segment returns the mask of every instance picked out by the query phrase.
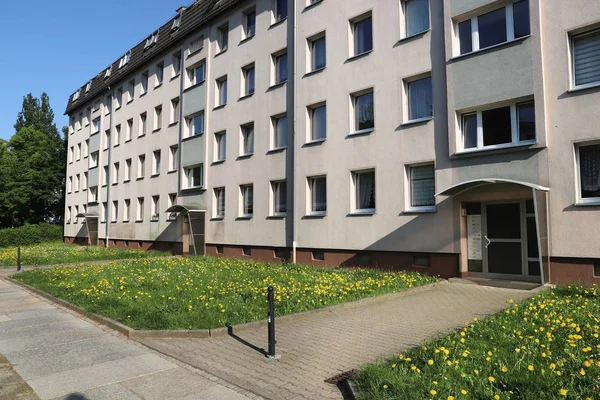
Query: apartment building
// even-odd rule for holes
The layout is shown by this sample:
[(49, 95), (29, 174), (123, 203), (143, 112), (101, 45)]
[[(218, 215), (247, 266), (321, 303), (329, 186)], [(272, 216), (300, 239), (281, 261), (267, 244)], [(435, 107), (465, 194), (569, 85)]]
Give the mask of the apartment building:
[(274, 262), (289, 260), (316, 265), (351, 265), (414, 270), (446, 277), (469, 276), (541, 282), (600, 283), (600, 116), (594, 106), (600, 99), (600, 5), (584, 0), (447, 0), (251, 0), (196, 0), (71, 95), (66, 112), (70, 117), (64, 241), (100, 245), (169, 249), (175, 253), (244, 257)]

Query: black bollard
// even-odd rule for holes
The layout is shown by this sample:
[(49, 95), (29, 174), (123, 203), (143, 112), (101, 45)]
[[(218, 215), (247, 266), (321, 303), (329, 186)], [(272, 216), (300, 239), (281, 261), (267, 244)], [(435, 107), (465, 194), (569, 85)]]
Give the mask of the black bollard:
[(21, 271), (21, 251), (20, 246), (18, 246), (17, 253), (17, 271)]
[(271, 285), (268, 288), (268, 349), (268, 353), (267, 357), (270, 359), (276, 359), (275, 350), (275, 346), (276, 342), (275, 337), (275, 312), (274, 293), (274, 289)]

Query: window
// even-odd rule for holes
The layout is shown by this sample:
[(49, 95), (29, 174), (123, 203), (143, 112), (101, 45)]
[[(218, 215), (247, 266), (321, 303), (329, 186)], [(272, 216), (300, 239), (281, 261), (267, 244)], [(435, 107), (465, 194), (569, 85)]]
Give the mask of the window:
[(87, 126), (90, 124), (91, 114), (91, 109), (89, 106), (86, 111), (86, 113), (84, 117), (84, 125)]
[(214, 157), (217, 162), (226, 160), (226, 132), (218, 132), (220, 133), (215, 133), (215, 152)]
[(214, 218), (219, 218), (221, 219), (225, 217), (225, 188), (215, 188), (214, 191), (214, 199), (215, 203), (214, 212)]
[(104, 133), (103, 138), (103, 150), (107, 150), (109, 148), (110, 144), (110, 130), (106, 130)]
[(370, 91), (352, 95), (352, 102), (354, 117), (354, 125), (352, 129), (354, 133), (365, 133), (374, 129), (374, 100), (372, 88)]
[(578, 187), (577, 202), (581, 204), (595, 204), (600, 203), (600, 144), (595, 143), (593, 144), (580, 144), (576, 146), (576, 150), (578, 183)]
[(204, 37), (203, 36), (198, 38), (191, 41), (189, 47), (189, 55), (192, 55), (196, 53), (201, 51), (203, 48)]
[(316, 261), (324, 261), (325, 257), (325, 255), (324, 251), (312, 251), (312, 259)]
[(107, 95), (105, 99), (105, 115), (109, 115), (111, 113), (112, 103), (112, 97), (111, 95)]
[(424, 255), (414, 255), (413, 258), (413, 266), (429, 268), (430, 266), (430, 256)]
[(106, 202), (102, 202), (101, 205), (101, 216), (102, 214), (101, 222), (103, 222), (103, 223), (107, 221), (108, 213), (108, 203)]
[(466, 113), (462, 115), (462, 146), (463, 150), (473, 150), (489, 148), (502, 147), (521, 144), (530, 144), (535, 142), (535, 111), (533, 102), (525, 102), (492, 109), (483, 110), (470, 113)]
[[(177, 204), (177, 194), (175, 193), (170, 193), (168, 196), (168, 208), (169, 208)], [(173, 220), (177, 218), (177, 213), (173, 212), (169, 214), (168, 219), (169, 220)]]
[(79, 208), (78, 206), (74, 206), (74, 223), (77, 223), (78, 221)]
[(253, 8), (252, 10), (249, 10), (244, 13), (244, 32), (245, 38), (249, 38), (255, 35), (256, 31), (256, 12)]
[(372, 21), (370, 13), (368, 16), (358, 20), (352, 21), (351, 24), (353, 40), (353, 52), (352, 56), (358, 56), (365, 53), (370, 52), (373, 48)]
[(273, 61), (275, 70), (274, 71), (274, 84), (281, 84), (287, 81), (287, 52), (284, 52), (273, 55)]
[(196, 188), (203, 188), (203, 166), (201, 163), (201, 165), (185, 168), (186, 189)]
[(272, 216), (285, 216), (287, 209), (287, 190), (286, 181), (272, 181), (271, 184), (272, 208)]
[(68, 206), (66, 210), (66, 223), (71, 223), (71, 217), (72, 213), (71, 210), (71, 206)]
[(188, 70), (188, 77), (190, 82), (190, 86), (192, 86), (200, 84), (204, 82), (205, 80), (205, 65), (206, 64), (202, 63), (193, 67)]
[(76, 161), (79, 161), (81, 158), (81, 143), (78, 143), (76, 149)]
[(282, 115), (284, 116), (272, 117), (273, 132), (272, 139), (272, 150), (287, 148), (287, 115)]
[(255, 90), (255, 68), (254, 64), (250, 64), (252, 65), (247, 66), (242, 69), (243, 81), (243, 85), (244, 91), (242, 95), (247, 96), (254, 94)]
[(408, 105), (408, 121), (415, 121), (432, 118), (433, 114), (433, 106), (432, 83), (431, 76), (420, 79), (413, 80), (407, 82), (406, 85)]
[(355, 194), (353, 212), (360, 213), (374, 213), (376, 208), (375, 195), (375, 170), (369, 170), (367, 171), (358, 171), (352, 173)]
[(223, 254), (224, 252), (224, 247), (222, 245), (218, 245), (217, 244), (216, 249), (217, 254)]
[(144, 215), (144, 199), (143, 197), (139, 197), (137, 200), (137, 206), (136, 217), (136, 221), (143, 221)]
[(141, 92), (140, 96), (146, 94), (148, 90), (148, 87), (149, 75), (147, 71), (143, 73), (142, 72), (141, 85)]
[(226, 51), (228, 47), (228, 35), (229, 29), (228, 24), (224, 24), (218, 28), (217, 35), (217, 51), (218, 53)]
[(154, 221), (158, 221), (159, 219), (159, 209), (160, 211), (159, 205), (160, 197), (157, 195), (153, 196), (152, 197), (152, 202), (151, 207), (152, 205), (151, 214), (151, 220)]
[(144, 50), (146, 50), (153, 46), (157, 43), (158, 40), (159, 30), (156, 30), (152, 35), (147, 38), (144, 46)]
[(413, 211), (428, 211), (435, 210), (435, 169), (434, 165), (423, 165), (421, 166), (412, 166), (408, 167), (410, 187), (410, 200), (409, 209)]
[(171, 109), (170, 124), (174, 124), (179, 122), (180, 114), (180, 102), (179, 98), (176, 98), (171, 100)]
[(132, 159), (130, 158), (125, 160), (125, 171), (124, 182), (127, 182), (131, 180), (131, 175)]
[(183, 10), (173, 19), (173, 22), (171, 28), (171, 32), (173, 32), (180, 28), (182, 14), (181, 13)]
[(177, 170), (178, 164), (178, 145), (174, 145), (170, 147), (169, 158), (169, 172), (172, 172)]
[(133, 101), (134, 100), (135, 88), (135, 79), (134, 79), (130, 81), (129, 80), (128, 89), (128, 93), (127, 91), (128, 97), (128, 103)]
[(113, 147), (114, 147), (118, 146), (120, 142), (121, 132), (121, 124), (119, 124), (115, 126), (115, 132), (113, 142)]
[(137, 178), (140, 179), (144, 178), (145, 172), (145, 155), (140, 155), (139, 154), (138, 159)]
[(131, 140), (132, 139), (133, 123), (133, 119), (129, 119), (127, 122), (126, 136), (125, 141), (127, 142)]
[(250, 155), (254, 153), (254, 123), (250, 123), (241, 127), (242, 137), (242, 142), (241, 155), (244, 156)]
[(129, 199), (125, 199), (124, 202), (123, 218), (123, 222), (128, 222), (130, 219), (130, 212), (131, 200)]
[(118, 184), (119, 174), (120, 163), (119, 162), (115, 162), (113, 165), (112, 183), (113, 185)]
[(130, 51), (123, 56), (122, 57), (119, 62), (119, 69), (120, 69), (125, 66), (128, 62), (130, 57)]
[(140, 123), (139, 128), (138, 137), (141, 137), (145, 135), (146, 134), (147, 124), (147, 113), (145, 112), (140, 114)]
[(118, 201), (113, 201), (112, 204), (112, 213), (111, 220), (113, 222), (117, 222), (118, 220)]
[(595, 30), (578, 35), (572, 37), (572, 53), (573, 87), (583, 87), (600, 84), (600, 30)]
[(242, 250), (242, 254), (245, 256), (251, 256), (251, 248), (247, 247), (243, 247)]
[(89, 189), (89, 197), (88, 199), (89, 203), (97, 203), (98, 199), (98, 190), (97, 186), (91, 186)]
[(310, 141), (317, 141), (324, 140), (326, 137), (327, 126), (326, 115), (326, 104), (319, 104), (308, 108), (310, 123)]
[(161, 62), (156, 65), (156, 70), (155, 75), (156, 77), (155, 88), (161, 85), (162, 85), (164, 77), (164, 64), (165, 63)]
[(152, 175), (158, 175), (160, 174), (161, 164), (161, 151), (157, 150), (153, 152)]
[(217, 96), (216, 101), (216, 105), (217, 107), (226, 105), (227, 103), (227, 76), (221, 78), (216, 81), (216, 94)]
[(179, 52), (172, 55), (173, 59), (172, 57), (173, 73), (173, 77), (174, 77), (178, 76), (181, 72), (182, 60), (181, 53)]
[(160, 105), (155, 107), (154, 112), (154, 131), (160, 130), (162, 126), (162, 105)]
[(100, 118), (97, 118), (93, 120), (93, 129), (92, 134), (94, 134), (100, 132)]
[(326, 39), (324, 33), (315, 38), (309, 39), (310, 63), (310, 71), (316, 71), (326, 67)]
[(327, 201), (326, 178), (325, 176), (320, 176), (316, 177), (308, 177), (309, 197), (309, 211), (308, 209), (310, 215), (321, 216), (325, 215), (327, 210)]
[(241, 202), (241, 206), (240, 215), (242, 217), (252, 217), (253, 213), (253, 184), (247, 185), (240, 185)]
[(117, 90), (117, 94), (115, 98), (116, 102), (116, 109), (118, 110), (122, 105), (123, 93), (123, 89), (122, 87), (118, 89)]
[(87, 190), (88, 178), (88, 172), (83, 172), (81, 184), (82, 184), (82, 190)]
[(529, 9), (528, 0), (522, 0), (517, 2), (509, 4), (503, 7), (458, 23), (457, 27), (458, 51), (462, 54), (483, 49), (530, 35)]
[(87, 158), (89, 155), (89, 139), (86, 139), (83, 143), (83, 158)]
[(429, 0), (405, 0), (403, 4), (404, 6), (404, 18), (405, 28), (404, 37), (409, 37), (426, 31), (430, 28), (429, 7)]
[(187, 129), (189, 133), (188, 137), (200, 135), (204, 134), (204, 114), (203, 112), (187, 119)]
[(80, 189), (80, 174), (76, 174), (75, 179), (75, 190), (73, 191), (78, 192)]
[(73, 182), (73, 178), (71, 177), (69, 177), (67, 183), (67, 193), (71, 193), (72, 191)]
[(104, 166), (103, 168), (102, 181), (102, 186), (107, 186), (108, 184), (109, 167), (108, 166)]
[(69, 163), (73, 163), (74, 159), (74, 146), (71, 146), (69, 149)]
[(99, 156), (99, 152), (97, 150), (96, 152), (92, 152), (90, 156), (90, 164), (89, 168), (93, 168), (98, 167)]
[(275, 22), (283, 20), (283, 19), (287, 18), (288, 14), (287, 4), (287, 0), (275, 0), (275, 8), (274, 10)]

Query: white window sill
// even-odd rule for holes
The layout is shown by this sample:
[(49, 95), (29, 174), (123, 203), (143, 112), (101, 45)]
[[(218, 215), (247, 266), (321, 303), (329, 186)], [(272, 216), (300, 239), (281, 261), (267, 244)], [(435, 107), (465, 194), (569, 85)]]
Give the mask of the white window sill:
[(376, 210), (374, 209), (359, 209), (361, 210), (356, 210), (348, 214), (348, 216), (372, 216), (376, 214)]
[(422, 207), (411, 207), (406, 210), (403, 214), (411, 214), (430, 213), (434, 213), (438, 210), (436, 206), (424, 206)]
[(183, 188), (182, 191), (187, 191), (200, 190), (204, 190), (204, 187), (202, 186), (193, 186), (191, 187)]
[(224, 216), (216, 216), (212, 218), (211, 217), (211, 221), (222, 221), (224, 220)]
[(250, 220), (254, 217), (253, 216), (252, 214), (248, 214), (246, 215), (242, 215), (236, 218), (236, 220)]
[(530, 141), (497, 145), (489, 146), (481, 148), (464, 149), (456, 152), (455, 155), (463, 155), (477, 153), (487, 152), (497, 150), (511, 149), (515, 149), (530, 146), (537, 144), (536, 140), (532, 140)]
[(370, 133), (374, 132), (374, 128), (368, 128), (370, 129), (365, 129), (349, 133), (347, 136), (349, 137), (365, 135), (372, 134)]
[(600, 87), (600, 82), (596, 82), (587, 84), (584, 85), (574, 86), (568, 90), (568, 93), (575, 93), (583, 91), (589, 89), (596, 88)]
[(450, 61), (454, 61), (474, 55), (493, 50), (494, 49), (505, 46), (509, 46), (509, 45), (520, 41), (524, 41), (532, 35), (527, 35), (525, 36), (508, 41), (504, 42), (488, 47), (482, 49), (474, 50), (468, 53), (457, 55), (451, 58), (450, 57)]
[(319, 218), (323, 218), (327, 216), (327, 215), (326, 211), (322, 212), (311, 212), (303, 217), (310, 219), (311, 218), (315, 219)]
[(573, 205), (576, 207), (599, 207), (600, 205), (600, 198), (593, 198), (589, 199), (578, 199), (576, 203)]
[(326, 138), (321, 138), (319, 139), (313, 139), (305, 143), (305, 146), (312, 146), (319, 145), (325, 142), (326, 142)]
[(427, 117), (422, 118), (411, 120), (410, 120), (401, 124), (402, 127), (410, 126), (428, 122), (432, 120), (433, 120), (433, 116), (429, 116)]

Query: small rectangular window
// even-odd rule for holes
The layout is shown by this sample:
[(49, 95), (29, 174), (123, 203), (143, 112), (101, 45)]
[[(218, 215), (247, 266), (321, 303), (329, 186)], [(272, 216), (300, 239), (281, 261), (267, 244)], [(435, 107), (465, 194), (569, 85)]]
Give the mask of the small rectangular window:
[(112, 204), (112, 212), (111, 221), (113, 222), (117, 222), (118, 220), (118, 201), (113, 201)]
[(271, 183), (272, 197), (272, 216), (282, 216), (286, 214), (287, 210), (287, 186), (285, 181), (275, 181)]
[(82, 176), (82, 190), (87, 190), (88, 186), (88, 172), (84, 172)]
[(429, 268), (430, 266), (430, 256), (422, 255), (414, 255), (413, 258), (413, 266)]
[(130, 214), (131, 200), (129, 199), (125, 199), (124, 201), (123, 218), (123, 222), (128, 222), (130, 219)]
[(97, 203), (98, 199), (98, 190), (97, 186), (91, 186), (89, 190), (89, 202), (92, 203)]
[(224, 247), (222, 245), (218, 245), (217, 244), (216, 249), (217, 254), (223, 254), (224, 252)]
[(417, 166), (409, 167), (410, 193), (410, 209), (416, 211), (434, 210), (435, 206), (435, 170), (434, 165), (427, 165), (423, 166)]
[(594, 265), (594, 270), (593, 276), (597, 278), (600, 278), (600, 262), (595, 262)]
[(315, 71), (326, 67), (326, 38), (324, 34), (316, 38), (314, 38), (309, 41), (310, 55), (311, 67), (310, 71)]
[(287, 147), (287, 116), (282, 116), (278, 117), (272, 117), (273, 129), (273, 138), (272, 142), (273, 144), (272, 149), (281, 149)]
[(518, 38), (526, 36), (530, 34), (529, 5), (529, 0), (521, 0), (513, 3), (513, 13), (514, 35), (515, 38)]
[(313, 251), (312, 252), (312, 259), (316, 261), (324, 261), (325, 259), (325, 255), (324, 251), (321, 251), (315, 250)]
[(370, 15), (362, 19), (353, 21), (352, 26), (353, 42), (354, 46), (353, 49), (354, 51), (353, 56), (357, 56), (368, 52), (373, 49), (373, 43), (372, 20)]
[(158, 221), (159, 219), (160, 205), (159, 207), (160, 201), (160, 197), (157, 195), (153, 196), (152, 197), (152, 202), (151, 207), (152, 205), (151, 214), (151, 220), (154, 221)]
[(120, 165), (119, 162), (117, 162), (113, 164), (112, 182), (110, 182), (114, 185), (118, 184), (119, 174)]
[(253, 185), (252, 184), (248, 185), (240, 185), (241, 203), (240, 217), (252, 217), (253, 213)]
[(431, 76), (407, 82), (408, 112), (409, 121), (412, 121), (429, 118), (433, 117), (433, 105), (432, 82)]
[(102, 202), (101, 207), (101, 213), (102, 217), (101, 222), (106, 222), (108, 218), (108, 203), (106, 202)]
[(578, 167), (578, 184), (579, 188), (578, 199), (578, 203), (586, 203), (595, 204), (600, 203), (600, 144), (581, 144), (576, 147)]
[(353, 129), (354, 133), (360, 133), (374, 129), (374, 100), (373, 91), (372, 90), (361, 94), (356, 94), (352, 96), (354, 119), (354, 125)]
[(125, 160), (125, 173), (124, 182), (126, 182), (130, 181), (131, 177), (131, 175), (132, 159), (130, 158)]
[(161, 150), (157, 150), (153, 152), (153, 159), (152, 172), (153, 176), (158, 175), (160, 174), (161, 166)]
[(321, 216), (326, 214), (327, 210), (327, 191), (326, 176), (320, 176), (318, 177), (312, 177), (308, 178), (308, 182), (310, 195), (310, 202), (309, 213), (310, 215)]
[(251, 256), (251, 248), (247, 247), (244, 247), (242, 250), (242, 254), (245, 256)]
[(204, 184), (203, 181), (203, 165), (201, 164), (196, 166), (186, 168), (185, 171), (186, 184), (186, 188), (190, 189), (197, 188), (202, 188)]
[(256, 11), (253, 9), (245, 12), (244, 15), (245, 23), (244, 28), (245, 38), (248, 38), (254, 36), (256, 32)]
[(102, 146), (103, 150), (107, 150), (109, 148), (110, 144), (110, 130), (106, 130), (104, 133), (102, 143), (103, 141)]
[(128, 121), (127, 119), (127, 125), (125, 141), (127, 142), (131, 140), (132, 139), (133, 125), (133, 119), (129, 119)]
[(169, 172), (177, 171), (178, 167), (178, 145), (174, 145), (170, 147), (169, 158)]
[(180, 102), (179, 98), (176, 98), (171, 100), (171, 109), (170, 124), (174, 124), (178, 122), (179, 122), (180, 114)]
[(90, 154), (90, 164), (89, 168), (93, 168), (98, 167), (99, 157), (99, 152), (97, 151)]
[(215, 156), (215, 161), (225, 161), (226, 159), (226, 132), (217, 132), (219, 133), (215, 133), (215, 151), (214, 158)]
[(254, 153), (254, 123), (250, 123), (241, 127), (242, 137), (242, 144), (241, 155), (246, 156), (250, 155)]
[(138, 161), (137, 178), (140, 179), (144, 178), (145, 174), (145, 155), (139, 155), (138, 157)]
[(214, 191), (214, 202), (215, 200), (214, 217), (217, 218), (224, 218), (225, 216), (225, 188), (215, 188)]
[(275, 0), (275, 8), (274, 12), (275, 18), (275, 22), (277, 22), (287, 18), (288, 14), (288, 4), (287, 0)]
[(276, 258), (284, 260), (288, 260), (289, 258), (289, 251), (285, 248), (278, 248), (273, 251), (274, 258)]
[(143, 73), (142, 72), (141, 85), (141, 94), (139, 95), (143, 95), (146, 94), (148, 90), (148, 86), (149, 76), (147, 71)]
[(593, 85), (600, 83), (600, 30), (595, 30), (572, 37), (572, 55), (574, 87)]
[(218, 28), (217, 37), (217, 52), (223, 52), (227, 50), (228, 46), (228, 40), (229, 28), (228, 24), (224, 24)]
[(93, 120), (93, 129), (92, 134), (100, 132), (100, 118), (97, 118)]
[(275, 80), (274, 84), (279, 84), (283, 83), (287, 81), (287, 52), (283, 53), (277, 54), (273, 56), (273, 60), (275, 69), (275, 75), (274, 73)]
[(218, 107), (223, 106), (227, 104), (227, 76), (221, 78), (216, 81), (216, 85), (217, 93), (216, 92), (217, 97), (216, 106)]
[(182, 53), (178, 52), (173, 54), (172, 58), (173, 70), (173, 77), (174, 77), (178, 76), (181, 72), (182, 60), (181, 54)]
[(164, 64), (165, 63), (161, 62), (157, 64), (156, 63), (155, 72), (156, 81), (155, 84), (155, 88), (161, 85), (162, 85), (164, 77)]
[(200, 37), (191, 41), (189, 47), (189, 55), (191, 55), (201, 51), (203, 48), (204, 37)]
[(115, 147), (119, 145), (120, 144), (121, 130), (121, 124), (117, 124), (115, 127), (115, 131), (114, 138), (112, 141), (113, 143), (113, 147)]
[(375, 197), (376, 193), (375, 178), (375, 170), (369, 170), (367, 171), (363, 171), (353, 172), (353, 180), (355, 192), (354, 203), (354, 212), (363, 213), (374, 213), (376, 209), (376, 204)]
[(324, 140), (327, 135), (327, 128), (326, 105), (324, 104), (320, 105), (309, 107), (310, 129), (310, 141), (315, 141)]
[(148, 113), (144, 112), (140, 114), (139, 122), (140, 120), (139, 128), (138, 137), (142, 137), (142, 136), (146, 135), (147, 131), (147, 114)]
[(405, 35), (408, 37), (427, 31), (430, 27), (429, 14), (429, 0), (407, 0), (404, 2), (405, 22), (406, 30)]
[(244, 82), (243, 83), (244, 90), (243, 95), (245, 96), (249, 96), (255, 93), (255, 70), (254, 63), (242, 69), (243, 78)]
[(139, 221), (143, 221), (144, 215), (144, 199), (143, 197), (139, 197), (137, 200), (137, 207), (136, 220)]
[(127, 91), (128, 97), (128, 103), (133, 101), (134, 100), (135, 90), (135, 79), (134, 79), (130, 81), (129, 80), (128, 89), (128, 93)]
[(155, 107), (154, 112), (154, 131), (160, 130), (162, 127), (162, 105), (160, 105)]
[(195, 116), (187, 118), (187, 125), (188, 137), (200, 135), (204, 134), (204, 113), (201, 113)]

